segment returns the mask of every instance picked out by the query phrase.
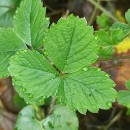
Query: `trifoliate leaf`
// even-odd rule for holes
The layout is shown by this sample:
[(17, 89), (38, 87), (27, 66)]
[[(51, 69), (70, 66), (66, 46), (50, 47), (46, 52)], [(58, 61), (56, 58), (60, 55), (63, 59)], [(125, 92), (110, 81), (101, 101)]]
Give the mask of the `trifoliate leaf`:
[(110, 25), (111, 25), (110, 19), (106, 14), (102, 13), (101, 15), (97, 17), (97, 23), (100, 27), (101, 29), (105, 29), (106, 30), (110, 29)]
[(26, 47), (22, 40), (19, 39), (18, 36), (17, 36), (12, 28), (7, 29), (1, 28), (0, 31), (0, 77), (7, 77), (9, 75), (8, 72), (7, 68), (9, 65), (9, 60), (11, 56), (15, 54), (15, 52), (26, 48)]
[(125, 17), (129, 25), (130, 23), (130, 9), (127, 9), (129, 10), (125, 13)]
[[(97, 58), (96, 54), (98, 50), (98, 47), (95, 40), (93, 35), (93, 31), (91, 27), (87, 27), (86, 24), (85, 19), (80, 19), (77, 17), (71, 16), (66, 19), (61, 19), (58, 24), (51, 27), (47, 34), (46, 39), (45, 47), (48, 52), (48, 57), (51, 61), (51, 65), (53, 62), (56, 67), (52, 67), (47, 60), (40, 54), (34, 51), (24, 51), (17, 54), (11, 58), (10, 67), (9, 69), (11, 74), (14, 78), (13, 81), (18, 92), (27, 102), (31, 103), (42, 104), (45, 98), (52, 96), (56, 96), (59, 103), (67, 106), (71, 109), (75, 111), (77, 110), (82, 113), (85, 113), (87, 109), (92, 112), (98, 112), (99, 108), (104, 109), (109, 109), (110, 105), (114, 100), (117, 92), (113, 89), (114, 85), (113, 81), (109, 79), (109, 77), (106, 73), (102, 72), (96, 68), (89, 67), (94, 63)], [(57, 67), (60, 71), (60, 72), (55, 68)]]
[(75, 113), (74, 113), (70, 110), (63, 106), (56, 105), (58, 106), (55, 106), (54, 110), (52, 114), (53, 115), (48, 116), (47, 118), (43, 120), (43, 124), (45, 128), (45, 130), (78, 130), (78, 118), (77, 118)]
[(49, 65), (44, 57), (36, 52), (26, 51), (27, 52), (24, 51), (19, 54), (17, 54), (11, 58), (10, 67), (10, 72), (14, 78), (14, 82), (16, 89), (21, 96), (27, 101), (30, 103), (34, 103), (38, 104), (43, 103), (44, 99), (44, 98), (48, 97), (52, 95), (56, 95), (57, 96), (60, 103), (66, 105), (73, 110), (77, 110), (81, 112), (81, 113), (85, 113), (87, 109), (92, 112), (97, 112), (100, 108), (104, 109), (108, 109), (107, 103), (110, 102), (114, 101), (114, 100), (116, 93), (114, 89), (113, 90), (114, 84), (108, 77), (105, 73), (95, 68), (84, 68), (84, 69), (74, 73), (63, 76), (59, 74), (59, 76), (56, 72), (53, 68), (53, 67)]
[(126, 83), (126, 88), (129, 90), (120, 90), (118, 94), (118, 100), (119, 104), (120, 104), (130, 109), (130, 81), (129, 79)]
[(35, 111), (33, 107), (32, 106), (28, 106), (24, 108), (23, 108), (19, 114), (17, 118), (17, 121), (15, 126), (15, 130), (45, 130), (42, 125), (42, 122), (41, 122), (37, 119), (35, 115)]
[(16, 14), (14, 21), (15, 30), (20, 37), (25, 41), (27, 45), (32, 46), (35, 48), (37, 48), (41, 47), (42, 43), (42, 42), (44, 38), (45, 29), (47, 29), (49, 23), (47, 18), (45, 18), (46, 10), (46, 8), (42, 8), (42, 5), (40, 0), (23, 0), (20, 5), (20, 8), (17, 9)]
[(16, 9), (19, 5), (21, 1), (22, 0), (0, 0), (0, 27), (9, 27), (13, 26), (13, 17)]
[(86, 66), (90, 65), (96, 61), (97, 57), (97, 53), (98, 49), (95, 38), (94, 39), (93, 32), (93, 28), (89, 26), (88, 27), (86, 21), (83, 17), (83, 19), (79, 19), (78, 17), (75, 17), (72, 15), (67, 18), (68, 19), (63, 19), (63, 18), (59, 20), (58, 24), (54, 25), (51, 26), (49, 30), (46, 34), (46, 38), (45, 43), (44, 45), (48, 52), (48, 56), (59, 69), (64, 72), (69, 73), (77, 71), (81, 69)]

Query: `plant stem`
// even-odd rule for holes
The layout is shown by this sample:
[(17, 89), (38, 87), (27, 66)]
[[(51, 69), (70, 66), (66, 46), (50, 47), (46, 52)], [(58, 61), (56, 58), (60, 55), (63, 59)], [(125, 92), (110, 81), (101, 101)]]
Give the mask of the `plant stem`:
[(105, 61), (118, 60), (125, 59), (129, 59), (130, 57), (130, 55), (126, 55), (128, 56), (122, 56), (114, 57), (107, 59), (99, 59), (97, 60), (98, 62)]
[(113, 69), (115, 67), (120, 67), (124, 64), (122, 63), (118, 63), (120, 64), (116, 64), (105, 68), (102, 68), (103, 71), (110, 70), (108, 69)]
[[(92, 25), (93, 22), (98, 8), (95, 6), (94, 10), (92, 14), (88, 23), (90, 25)], [(100, 0), (98, 0), (98, 5), (100, 2)]]
[(51, 101), (50, 108), (48, 114), (50, 115), (52, 113), (56, 100), (57, 99), (53, 96)]
[(119, 119), (120, 119), (121, 115), (122, 115), (122, 111), (120, 111), (108, 124), (102, 129), (104, 130), (108, 130), (110, 127), (111, 126)]
[(98, 8), (102, 11), (109, 17), (113, 19), (113, 20), (117, 22), (118, 21), (120, 21), (109, 12), (105, 9), (98, 3), (93, 0), (88, 0), (89, 2)]
[(44, 50), (37, 50), (37, 51), (45, 57), (43, 58), (47, 58), (46, 59), (49, 63), (50, 65), (54, 67), (59, 74), (61, 74), (61, 72), (57, 66), (53, 64), (53, 62), (47, 57), (43, 51)]
[(12, 6), (4, 5), (0, 5), (1, 8), (5, 8), (14, 9), (16, 7)]
[(44, 116), (44, 114), (42, 110), (36, 105), (33, 105), (33, 107), (35, 111), (36, 118), (39, 120), (43, 120)]

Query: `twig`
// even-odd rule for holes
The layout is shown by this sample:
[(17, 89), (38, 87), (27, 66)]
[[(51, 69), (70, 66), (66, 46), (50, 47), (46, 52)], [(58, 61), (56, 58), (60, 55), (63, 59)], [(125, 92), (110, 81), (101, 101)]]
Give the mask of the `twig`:
[(88, 0), (89, 2), (98, 8), (102, 11), (109, 17), (113, 19), (113, 20), (117, 22), (118, 21), (120, 21), (109, 12), (99, 4), (93, 0)]
[(107, 59), (98, 59), (97, 61), (101, 62), (102, 61), (108, 61), (115, 60), (128, 59), (130, 58), (130, 55), (126, 55), (128, 56), (122, 56), (114, 57)]
[(111, 114), (109, 118), (110, 121), (114, 116), (116, 112), (116, 108), (115, 106), (112, 110)]
[(123, 111), (120, 111), (108, 124), (102, 129), (104, 130), (108, 130), (110, 127), (111, 126), (119, 119), (120, 119), (121, 116)]
[[(98, 7), (97, 9), (96, 5), (92, 14), (88, 23), (90, 25), (93, 23), (95, 16), (97, 12)], [(100, 4), (100, 0), (98, 0), (98, 4)]]
[(105, 70), (107, 70), (111, 69), (115, 67), (119, 67), (123, 65), (125, 63), (120, 63), (118, 64), (112, 65), (105, 68), (102, 68), (103, 72)]
[(63, 17), (66, 18), (67, 18), (70, 12), (67, 8), (65, 15), (64, 13)]

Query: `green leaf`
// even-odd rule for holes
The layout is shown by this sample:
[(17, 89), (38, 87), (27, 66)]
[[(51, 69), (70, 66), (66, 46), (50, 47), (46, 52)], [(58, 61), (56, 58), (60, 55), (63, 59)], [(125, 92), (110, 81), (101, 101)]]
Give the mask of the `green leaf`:
[(129, 90), (120, 90), (118, 94), (118, 100), (119, 104), (123, 105), (124, 106), (129, 108), (130, 110), (130, 81), (129, 79), (126, 83), (126, 88)]
[(0, 31), (0, 77), (6, 77), (10, 74), (8, 74), (8, 70), (7, 68), (9, 65), (9, 60), (11, 56), (15, 54), (15, 52), (26, 48), (26, 47), (22, 40), (19, 39), (18, 36), (17, 36), (12, 28), (6, 29), (1, 28)]
[(98, 40), (98, 44), (101, 46), (107, 46), (116, 45), (123, 40), (125, 36), (123, 31), (120, 29), (113, 29), (108, 32), (104, 31), (105, 30), (100, 30), (96, 32), (97, 40)]
[(43, 126), (42, 128), (42, 123), (39, 121), (38, 120), (35, 115), (35, 111), (33, 107), (32, 106), (28, 106), (24, 108), (23, 108), (21, 112), (19, 114), (17, 118), (17, 121), (15, 126), (15, 130), (44, 130)]
[(114, 101), (115, 95), (116, 93), (114, 89), (113, 90), (114, 85), (113, 81), (112, 81), (108, 78), (109, 76), (103, 72), (100, 71), (100, 69), (94, 68), (84, 68), (84, 69), (75, 73), (71, 74), (64, 79), (63, 79), (61, 84), (58, 90), (58, 94), (57, 95), (60, 103), (61, 102), (65, 104), (63, 105), (66, 105), (73, 110), (78, 110), (79, 112), (84, 114), (86, 112), (86, 108), (87, 109), (92, 112), (98, 112), (99, 108), (103, 109), (107, 109), (109, 108), (108, 103)]
[(112, 28), (115, 29), (122, 29), (125, 35), (125, 36), (129, 35), (130, 31), (130, 24), (129, 26), (130, 22), (130, 8), (125, 14), (126, 19), (128, 23), (128, 24), (123, 23), (121, 22), (117, 22), (113, 24)]
[(125, 13), (125, 17), (129, 25), (130, 23), (130, 9), (127, 9), (129, 10)]
[(46, 10), (46, 8), (42, 8), (41, 1), (39, 0), (23, 0), (20, 5), (20, 8), (17, 9), (16, 14), (14, 21), (15, 30), (17, 33), (23, 40), (27, 45), (32, 46), (35, 48), (37, 48), (41, 47), (43, 42), (45, 30), (47, 29), (49, 23), (47, 18), (45, 18)]
[(119, 28), (117, 29), (112, 29), (107, 32), (103, 30), (102, 29), (96, 32), (97, 40), (98, 40), (98, 44), (99, 44), (101, 48), (100, 47), (99, 53), (98, 55), (102, 58), (107, 58), (112, 57), (114, 53), (114, 49), (115, 45), (116, 45), (123, 40), (125, 36), (124, 32), (120, 29)]
[(15, 77), (13, 80), (16, 89), (21, 97), (23, 97), (25, 100), (26, 101), (30, 103), (43, 104), (45, 98), (46, 98), (54, 94), (55, 94), (57, 87), (60, 82), (59, 83), (59, 78), (57, 77), (57, 73), (55, 69), (51, 66), (45, 58), (37, 52), (33, 52), (25, 50), (25, 51), (20, 52), (20, 54), (16, 54), (15, 56), (11, 58), (11, 62), (10, 63), (11, 65), (9, 69), (12, 76), (16, 76)]
[(111, 23), (109, 18), (106, 14), (102, 13), (101, 15), (97, 17), (97, 22), (96, 20), (97, 24), (101, 27), (100, 28), (107, 30), (111, 28), (110, 27)]
[(96, 43), (95, 39), (93, 35), (93, 31), (91, 27), (87, 27), (85, 19), (79, 19), (78, 17), (70, 16), (66, 19), (61, 19), (58, 24), (51, 27), (46, 36), (46, 40), (45, 47), (48, 52), (48, 57), (51, 61), (51, 64), (54, 63), (56, 67), (62, 71), (58, 72), (55, 67), (51, 66), (47, 60), (43, 56), (37, 52), (33, 51), (23, 51), (16, 55), (11, 58), (10, 66), (9, 70), (12, 76), (15, 87), (18, 92), (26, 101), (30, 103), (43, 104), (45, 98), (47, 98), (50, 96), (56, 96), (59, 103), (67, 106), (74, 111), (78, 110), (79, 112), (84, 113), (88, 110), (92, 112), (98, 112), (99, 108), (104, 109), (109, 109), (110, 105), (107, 105), (114, 101), (116, 95), (116, 91), (114, 89), (114, 81), (110, 80), (108, 75), (96, 68), (89, 67), (95, 62), (97, 58), (96, 54), (97, 54), (98, 47)]
[[(89, 68), (84, 69), (72, 74), (67, 75), (63, 77), (57, 74), (53, 67), (49, 65), (44, 57), (36, 52), (26, 51), (24, 51), (19, 54), (16, 55), (11, 58), (11, 65), (9, 69), (11, 74), (14, 79), (15, 88), (24, 99), (30, 103), (42, 104), (44, 100), (44, 98), (48, 97), (52, 95), (56, 95), (58, 98), (59, 102), (65, 105), (66, 105), (73, 110), (77, 110), (81, 112), (81, 113), (85, 113), (87, 109), (93, 112), (97, 112), (100, 108), (104, 109), (108, 109), (107, 103), (110, 102), (114, 101), (114, 100), (116, 93), (114, 89), (113, 90), (114, 84), (108, 77), (105, 73), (95, 68)], [(88, 71), (85, 70), (88, 69)]]
[(22, 110), (19, 114), (17, 120), (15, 128), (15, 130), (20, 130), (18, 129), (23, 130), (78, 130), (78, 118), (77, 118), (75, 113), (74, 113), (70, 110), (63, 106), (58, 105), (56, 106), (55, 106), (52, 114), (46, 118), (41, 121), (38, 120), (35, 115), (36, 115), (34, 108), (32, 106), (28, 106), (22, 109)]
[(67, 18), (68, 19), (61, 18), (56, 25), (53, 24), (50, 28), (46, 34), (46, 38), (45, 43), (44, 45), (48, 52), (48, 56), (57, 67), (62, 71), (68, 73), (74, 72), (79, 70), (86, 66), (88, 66), (95, 62), (97, 58), (97, 54), (98, 48), (93, 33), (93, 28), (87, 25), (85, 18), (81, 19), (72, 15)]
[(13, 17), (16, 9), (19, 5), (21, 1), (22, 0), (1, 0), (0, 3), (0, 27), (12, 27), (13, 25)]
[(122, 29), (123, 30), (125, 35), (128, 35), (130, 31), (130, 26), (127, 24), (119, 22), (117, 22), (113, 24), (112, 28), (115, 29)]
[(128, 90), (130, 90), (130, 80), (127, 80), (126, 84), (125, 84)]
[(15, 53), (13, 52), (9, 52), (11, 53), (0, 53), (0, 77), (4, 77), (2, 78), (7, 77), (9, 76), (7, 67), (9, 66), (9, 61), (10, 57)]
[(26, 104), (23, 98), (20, 97), (18, 93), (14, 93), (16, 94), (13, 96), (13, 101), (15, 106), (19, 109), (21, 109), (26, 106)]
[(122, 90), (120, 92), (119, 90), (118, 97), (118, 102), (119, 104), (124, 106), (130, 108), (130, 91), (126, 91)]
[(106, 46), (104, 47), (103, 47), (100, 49), (98, 54), (100, 58), (108, 58), (113, 56), (115, 51), (114, 48), (115, 47), (110, 46)]
[(62, 106), (56, 105), (58, 106), (55, 106), (53, 113), (45, 119), (43, 120), (43, 124), (45, 128), (45, 130), (78, 130), (78, 118), (77, 118), (75, 113), (74, 113), (70, 110), (63, 106)]

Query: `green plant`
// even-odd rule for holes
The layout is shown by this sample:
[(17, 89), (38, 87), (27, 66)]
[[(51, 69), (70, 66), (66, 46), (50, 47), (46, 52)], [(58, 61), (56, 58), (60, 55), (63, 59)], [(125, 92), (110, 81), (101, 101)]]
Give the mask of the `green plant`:
[(13, 25), (13, 17), (15, 12), (21, 1), (22, 0), (1, 0), (0, 3), (0, 27), (12, 27)]
[[(16, 130), (45, 130), (62, 130), (60, 129), (67, 130), (74, 130), (78, 129), (78, 121), (76, 116), (74, 112), (78, 111), (83, 114), (85, 114), (87, 110), (91, 112), (95, 113), (99, 111), (99, 109), (108, 109), (112, 107), (112, 102), (114, 102), (117, 96), (117, 92), (114, 88), (115, 84), (109, 77), (109, 75), (102, 71), (98, 68), (91, 65), (97, 62), (100, 58), (99, 52), (101, 52), (101, 47), (112, 46), (116, 44), (126, 36), (121, 29), (112, 29), (108, 34), (102, 30), (98, 31), (94, 37), (93, 26), (87, 26), (86, 19), (77, 17), (71, 15), (66, 18), (61, 18), (57, 24), (52, 24), (48, 29), (49, 23), (49, 19), (45, 17), (46, 12), (46, 8), (42, 8), (40, 0), (23, 0), (20, 5), (16, 12), (14, 19), (14, 27), (5, 29), (6, 28), (0, 28), (0, 62), (1, 60), (0, 69), (0, 76), (5, 77), (12, 76), (13, 80), (13, 84), (15, 88), (18, 93), (26, 102), (29, 106), (25, 107), (19, 114), (18, 119), (16, 125)], [(50, 104), (50, 114), (46, 119), (39, 107), (44, 104), (46, 99), (51, 97), (52, 101)], [(99, 42), (103, 44), (98, 43), (99, 39), (104, 41)], [(59, 106), (53, 107), (56, 104), (60, 104)], [(103, 40), (105, 35), (106, 41)], [(23, 124), (28, 123), (28, 126)], [(64, 118), (67, 114), (67, 116), (64, 120)], [(70, 119), (71, 116), (72, 122)]]

